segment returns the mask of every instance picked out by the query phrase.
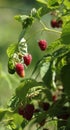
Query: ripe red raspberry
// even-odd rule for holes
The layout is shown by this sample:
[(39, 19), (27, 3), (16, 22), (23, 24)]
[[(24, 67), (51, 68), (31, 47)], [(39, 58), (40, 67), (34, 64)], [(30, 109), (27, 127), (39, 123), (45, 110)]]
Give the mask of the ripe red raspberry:
[(15, 66), (15, 69), (17, 73), (20, 77), (24, 77), (25, 75), (24, 67), (23, 64), (19, 63), (18, 62)]
[(40, 40), (38, 43), (39, 46), (42, 51), (46, 50), (47, 46), (47, 44), (46, 40)]
[(34, 112), (34, 105), (32, 104), (27, 104), (24, 109), (23, 117), (27, 119), (27, 120), (31, 120), (32, 117)]
[(27, 54), (23, 56), (24, 62), (27, 66), (31, 63), (32, 59), (32, 58), (31, 54)]
[(51, 21), (51, 25), (54, 29), (57, 25), (57, 21), (58, 20), (54, 19), (52, 20)]

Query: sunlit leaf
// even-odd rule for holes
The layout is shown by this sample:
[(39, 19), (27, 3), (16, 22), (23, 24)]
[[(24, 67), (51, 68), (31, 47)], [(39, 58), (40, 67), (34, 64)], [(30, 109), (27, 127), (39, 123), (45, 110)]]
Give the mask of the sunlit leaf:
[(15, 73), (15, 69), (14, 65), (13, 60), (12, 58), (9, 58), (8, 63), (8, 71), (10, 74), (14, 74)]
[(8, 57), (10, 57), (14, 54), (17, 49), (17, 44), (13, 43), (15, 44), (12, 44), (8, 47), (7, 52)]
[(43, 84), (38, 82), (33, 79), (27, 79), (23, 81), (22, 81), (19, 86), (20, 87), (16, 88), (16, 94), (19, 98), (20, 99), (25, 100), (25, 98), (27, 94), (29, 89), (35, 87), (44, 85)]
[(45, 7), (40, 7), (37, 11), (37, 16), (38, 14), (39, 18), (46, 14), (50, 12), (50, 9), (48, 7), (44, 6)]
[(68, 0), (64, 0), (64, 5), (68, 8), (66, 9), (70, 9), (70, 1)]
[(39, 2), (43, 4), (47, 4), (47, 0), (36, 0)]
[(43, 78), (43, 80), (47, 86), (48, 87), (50, 88), (51, 87), (52, 79), (52, 66), (51, 68), (52, 64), (50, 62), (50, 65), (47, 70)]
[(51, 0), (53, 1), (49, 0), (48, 2), (48, 6), (51, 8), (58, 8), (60, 4), (62, 1), (63, 0), (59, 1), (61, 0)]
[(57, 40), (51, 43), (48, 47), (46, 51), (46, 53), (53, 56), (52, 54), (55, 52), (57, 53), (57, 50), (63, 47), (64, 46), (61, 41), (61, 39), (57, 39)]
[(61, 70), (61, 79), (64, 89), (65, 92), (69, 95), (70, 95), (70, 78), (69, 80), (70, 72), (70, 65), (64, 65)]
[(0, 108), (0, 121), (1, 121), (7, 112), (12, 112), (10, 110), (6, 109), (2, 108), (4, 109)]
[(51, 56), (47, 56), (43, 62), (40, 68), (40, 72), (42, 79), (44, 76), (48, 70), (49, 66), (50, 66)]
[(61, 38), (62, 38), (62, 42), (65, 44), (70, 44), (70, 22), (67, 22), (63, 28)]
[(30, 16), (24, 15), (16, 15), (15, 18), (17, 20), (20, 22), (22, 22)]

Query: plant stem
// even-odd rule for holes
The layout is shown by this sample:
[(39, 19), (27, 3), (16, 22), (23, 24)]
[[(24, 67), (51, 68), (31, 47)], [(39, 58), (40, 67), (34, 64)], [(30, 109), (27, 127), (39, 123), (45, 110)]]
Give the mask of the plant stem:
[(43, 27), (43, 28), (32, 33), (31, 36), (30, 36), (25, 40), (27, 41), (31, 38), (33, 38), (31, 37), (38, 33), (41, 32), (45, 31), (57, 33), (61, 34), (63, 33), (57, 30), (47, 28), (45, 24), (40, 20), (40, 22)]
[(40, 24), (43, 26), (43, 30), (41, 31), (48, 31), (61, 34), (62, 32), (52, 29), (47, 28), (45, 24), (40, 20)]
[(47, 28), (44, 28), (45, 31), (48, 31), (56, 33), (62, 34), (62, 32), (55, 30)]

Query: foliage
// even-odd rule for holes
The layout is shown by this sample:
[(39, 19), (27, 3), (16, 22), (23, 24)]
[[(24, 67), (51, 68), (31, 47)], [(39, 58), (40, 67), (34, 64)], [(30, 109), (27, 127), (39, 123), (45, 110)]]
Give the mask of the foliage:
[[(37, 30), (36, 33), (33, 32), (36, 36), (38, 31), (42, 32), (44, 31), (45, 33), (48, 32), (56, 33), (61, 36), (59, 37), (61, 38), (57, 39), (51, 43), (46, 42), (48, 44), (47, 48), (41, 49), (41, 53), (45, 52), (42, 58), (37, 62), (33, 71), (30, 77), (31, 78), (22, 77), (22, 79), (19, 78), (19, 74), (17, 78), (21, 81), (20, 82), (16, 89), (14, 94), (10, 100), (9, 103), (5, 109), (0, 109), (0, 120), (2, 123), (5, 122), (5, 126), (10, 130), (22, 130), (26, 128), (26, 126), (30, 126), (29, 130), (34, 124), (36, 130), (51, 130), (51, 128), (56, 130), (69, 130), (70, 128), (70, 88), (69, 90), (70, 84), (70, 78), (69, 80), (70, 72), (70, 37), (69, 39), (70, 33), (70, 11), (69, 6), (70, 8), (70, 2), (67, 0), (37, 0), (43, 6), (38, 9), (33, 8), (30, 14), (28, 15), (21, 15), (15, 16), (15, 19), (19, 21), (21, 23), (22, 27), (22, 32), (20, 36), (20, 38), (18, 38), (18, 43), (14, 44), (16, 43), (10, 45), (7, 50), (8, 60), (8, 69), (10, 74), (12, 74), (16, 73), (16, 69), (15, 67), (17, 63), (20, 63), (24, 65), (25, 73), (27, 68), (28, 70), (29, 68), (30, 67), (26, 65), (23, 58), (26, 54), (30, 54), (28, 48), (30, 43), (28, 38), (29, 37), (25, 38), (25, 34), (30, 30), (33, 24), (37, 21), (39, 22), (41, 26), (41, 30)], [(60, 19), (61, 23), (57, 24), (56, 27), (51, 27), (51, 22), (50, 20), (50, 25), (49, 29), (42, 20), (43, 15), (45, 18), (48, 13), (53, 21), (55, 18), (58, 22)], [(30, 104), (32, 104), (34, 108), (32, 113)], [(26, 58), (27, 62), (31, 60), (30, 59)], [(32, 64), (31, 63), (30, 61), (28, 65)], [(44, 44), (43, 42), (42, 46), (42, 48)], [(34, 58), (32, 57), (31, 61)], [(38, 44), (37, 42), (37, 45), (39, 48)], [(21, 65), (20, 67), (20, 71), (21, 69)], [(27, 106), (28, 103), (28, 108)]]

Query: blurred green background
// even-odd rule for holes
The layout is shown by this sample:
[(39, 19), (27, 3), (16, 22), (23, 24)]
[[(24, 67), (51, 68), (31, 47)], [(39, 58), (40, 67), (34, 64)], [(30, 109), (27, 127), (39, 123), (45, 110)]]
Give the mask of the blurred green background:
[[(6, 50), (8, 46), (8, 45), (14, 42), (14, 43), (18, 41), (18, 37), (21, 31), (21, 26), (14, 18), (15, 15), (24, 14), (29, 14), (32, 7), (33, 8), (35, 6), (35, 2), (32, 2), (32, 0), (27, 0), (29, 1), (25, 0), (19, 0), (21, 1), (17, 0), (13, 1), (15, 0), (10, 1), (12, 0), (0, 0), (0, 53), (1, 55), (0, 60), (4, 62), (5, 58), (7, 58), (5, 52), (6, 54)], [(3, 58), (2, 56), (3, 54)]]
[(15, 15), (24, 14), (29, 14), (31, 9), (36, 6), (36, 7), (38, 6), (36, 2), (32, 0), (14, 0), (16, 1), (12, 0), (13, 1), (9, 0), (0, 0), (0, 106), (6, 105), (7, 101), (12, 94), (12, 93), (17, 85), (18, 85), (19, 81), (20, 78), (15, 76), (15, 77), (8, 74), (8, 69), (7, 67), (8, 59), (6, 51), (8, 47), (11, 43), (15, 43), (18, 42), (18, 38), (20, 33), (22, 29), (21, 25), (18, 21), (17, 22), (14, 18)]
[[(12, 75), (8, 74), (8, 69), (7, 67), (8, 59), (6, 51), (8, 47), (11, 43), (15, 43), (18, 42), (18, 38), (20, 33), (22, 29), (21, 24), (14, 19), (15, 14), (16, 15), (23, 14), (29, 14), (31, 9), (32, 8), (36, 6), (36, 7), (38, 6), (36, 2), (33, 0), (0, 0), (0, 108), (3, 107), (5, 107), (11, 97), (14, 92), (14, 90), (18, 85), (20, 81), (20, 78), (16, 75)], [(0, 130), (5, 130), (5, 129), (0, 123)]]

